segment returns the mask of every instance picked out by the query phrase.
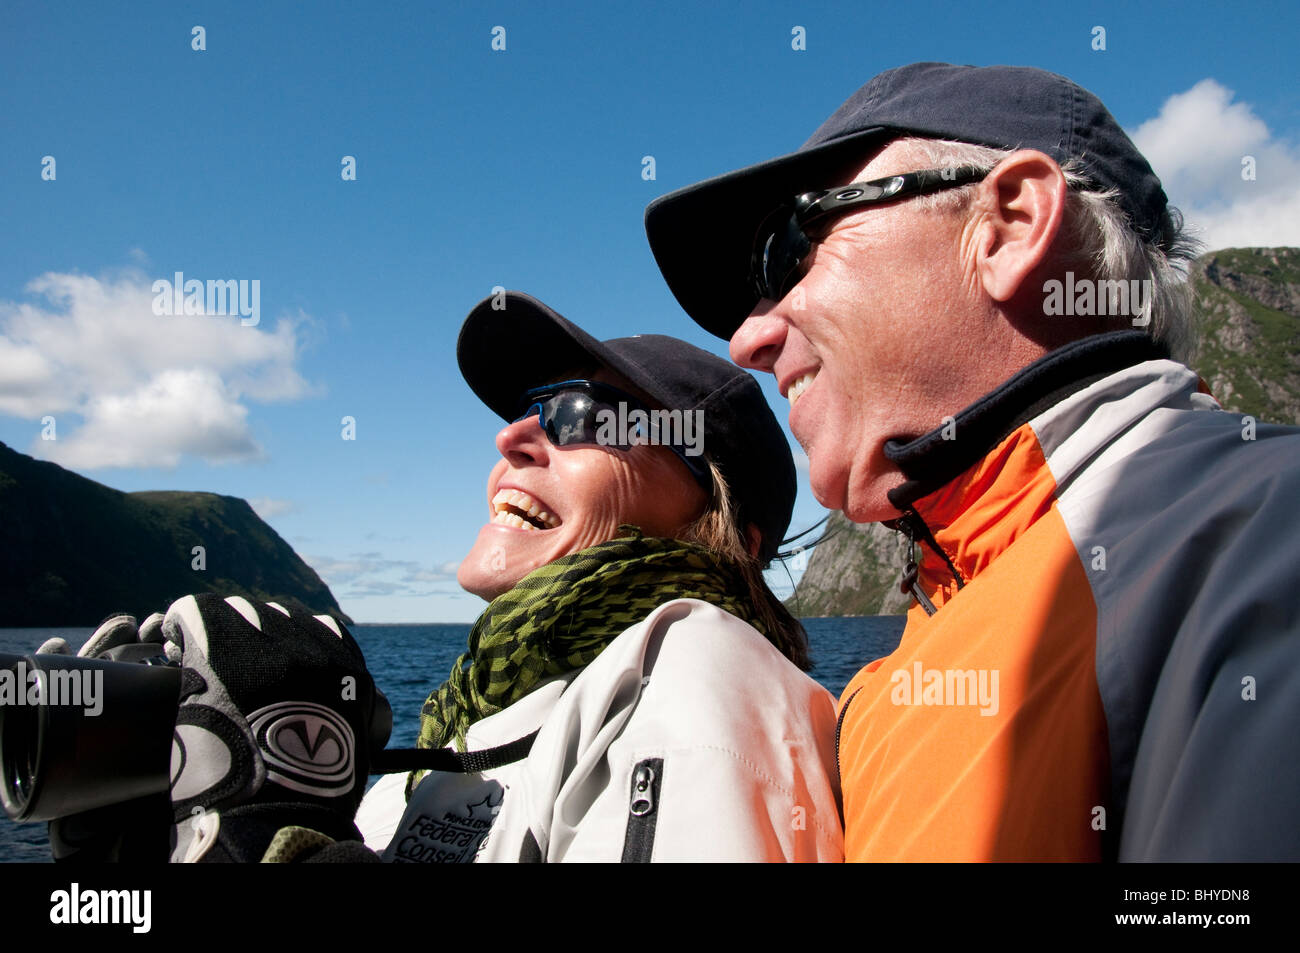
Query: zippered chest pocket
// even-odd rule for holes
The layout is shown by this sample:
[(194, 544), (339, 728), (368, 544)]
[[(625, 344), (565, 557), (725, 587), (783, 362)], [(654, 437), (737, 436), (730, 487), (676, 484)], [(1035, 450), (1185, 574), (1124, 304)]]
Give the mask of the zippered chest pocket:
[(621, 861), (625, 863), (647, 863), (651, 861), (658, 815), (664, 765), (664, 758), (653, 758), (639, 761), (633, 769), (628, 804), (628, 818), (623, 851)]

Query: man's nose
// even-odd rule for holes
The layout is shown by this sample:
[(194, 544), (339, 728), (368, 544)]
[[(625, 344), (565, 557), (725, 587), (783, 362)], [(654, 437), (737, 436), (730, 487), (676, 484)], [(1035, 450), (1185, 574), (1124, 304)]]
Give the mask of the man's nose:
[(733, 334), (730, 340), (729, 353), (734, 363), (747, 368), (771, 373), (785, 343), (787, 326), (784, 318), (779, 316), (777, 304), (767, 299), (762, 299), (744, 322)]

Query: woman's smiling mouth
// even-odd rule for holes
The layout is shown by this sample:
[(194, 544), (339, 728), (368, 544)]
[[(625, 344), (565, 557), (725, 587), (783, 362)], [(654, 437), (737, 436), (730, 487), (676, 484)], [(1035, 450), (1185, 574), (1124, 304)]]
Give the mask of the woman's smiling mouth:
[(544, 505), (525, 492), (512, 489), (499, 489), (492, 499), (491, 506), (493, 513), (490, 523), (526, 530), (546, 530), (558, 527), (562, 523), (559, 518), (547, 511)]

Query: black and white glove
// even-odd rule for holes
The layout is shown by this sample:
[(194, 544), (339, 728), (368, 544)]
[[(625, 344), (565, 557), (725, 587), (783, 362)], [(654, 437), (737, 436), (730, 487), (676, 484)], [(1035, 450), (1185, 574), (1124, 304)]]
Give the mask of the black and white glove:
[(106, 618), (77, 652), (73, 653), (67, 641), (59, 637), (47, 640), (36, 650), (37, 654), (62, 655), (75, 655), (82, 658), (107, 659), (117, 661), (137, 661), (146, 657), (164, 655), (164, 642), (162, 631), (163, 614), (156, 612), (149, 616), (142, 625), (137, 626), (135, 617), (127, 614), (118, 614)]
[(275, 603), (254, 604), (241, 598), (199, 593), (173, 602), (160, 625), (168, 657), (182, 665), (182, 681), (171, 763), (171, 797), (175, 826), (172, 861), (259, 861), (280, 829), (301, 826), (336, 841), (361, 840), (351, 820), (364, 794), (371, 751), (386, 744), (392, 714), (366, 669), (361, 651), (345, 626), (328, 616), (292, 612)]

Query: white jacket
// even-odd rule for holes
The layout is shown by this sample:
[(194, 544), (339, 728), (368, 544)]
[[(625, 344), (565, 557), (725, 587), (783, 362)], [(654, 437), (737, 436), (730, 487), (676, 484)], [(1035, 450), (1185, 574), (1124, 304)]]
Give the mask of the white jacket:
[(527, 759), (478, 774), (429, 773), (405, 805), (405, 775), (389, 775), (369, 791), (355, 818), (368, 846), (395, 862), (520, 861), (841, 861), (843, 852), (834, 751), (835, 703), (830, 694), (786, 659), (750, 625), (703, 601), (680, 599), (666, 603), (617, 638), (583, 671), (545, 683), (514, 705), (471, 726), (467, 734), (468, 751), (496, 747), (541, 729)]

